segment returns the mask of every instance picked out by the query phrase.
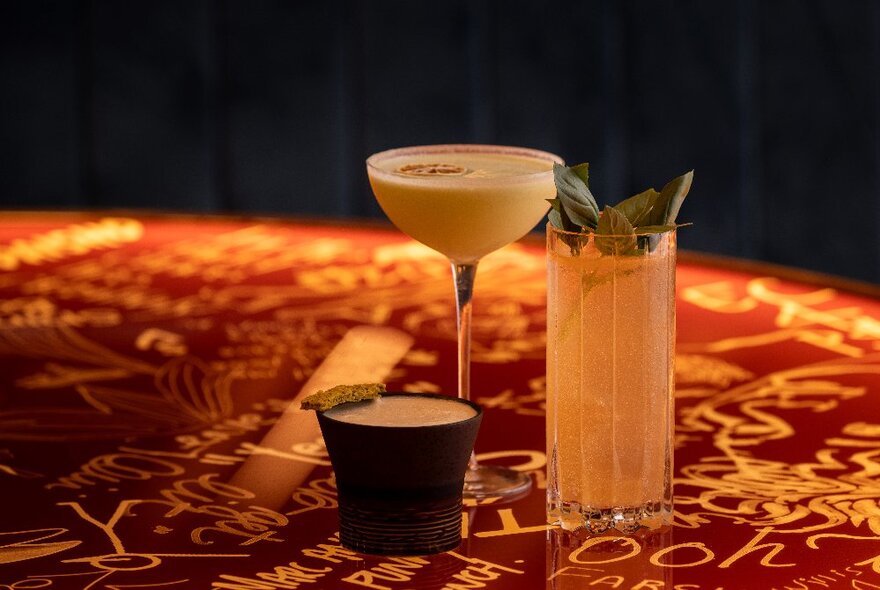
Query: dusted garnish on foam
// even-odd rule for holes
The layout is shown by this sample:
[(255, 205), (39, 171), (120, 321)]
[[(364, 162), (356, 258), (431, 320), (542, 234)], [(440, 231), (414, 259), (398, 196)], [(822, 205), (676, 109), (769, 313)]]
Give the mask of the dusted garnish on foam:
[(411, 163), (399, 167), (396, 171), (398, 174), (414, 176), (461, 176), (468, 174), (468, 169), (459, 165), (442, 163)]
[(378, 399), (386, 390), (385, 385), (380, 383), (370, 383), (366, 384), (339, 385), (326, 390), (321, 390), (303, 399), (300, 408), (306, 410), (325, 411), (337, 405), (344, 403)]

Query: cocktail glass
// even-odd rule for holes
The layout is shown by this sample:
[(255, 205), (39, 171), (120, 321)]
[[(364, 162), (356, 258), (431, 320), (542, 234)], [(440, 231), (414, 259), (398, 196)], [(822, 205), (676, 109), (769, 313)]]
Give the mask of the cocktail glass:
[[(374, 194), (385, 213), (398, 228), (413, 238), (446, 256), (450, 260), (455, 287), (458, 342), (458, 396), (470, 400), (470, 333), (472, 292), (477, 265), (482, 257), (522, 237), (540, 221), (548, 210), (547, 200), (556, 194), (552, 168), (553, 163), (563, 163), (559, 157), (549, 153), (525, 148), (482, 145), (436, 145), (403, 148), (377, 153), (367, 159), (367, 171)], [(511, 499), (527, 492), (532, 482), (528, 475), (502, 466), (480, 465), (472, 454), (465, 480), (464, 493), (465, 498), (497, 497)]]
[(596, 534), (612, 528), (628, 534), (642, 528), (655, 529), (672, 522), (673, 408), (675, 325), (675, 284), (676, 230), (645, 236), (608, 236), (563, 232), (548, 224), (547, 406), (546, 410), (548, 470), (547, 500), (548, 520), (569, 530), (585, 528)]

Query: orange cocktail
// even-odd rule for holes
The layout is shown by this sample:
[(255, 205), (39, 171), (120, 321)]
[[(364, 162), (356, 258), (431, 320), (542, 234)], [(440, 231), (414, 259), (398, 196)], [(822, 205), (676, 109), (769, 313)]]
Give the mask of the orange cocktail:
[(569, 530), (584, 527), (594, 533), (613, 528), (629, 533), (641, 527), (655, 528), (671, 521), (672, 503), (673, 392), (675, 325), (675, 230), (643, 238), (648, 247), (625, 254), (611, 254), (595, 248), (595, 234), (565, 233), (548, 226), (548, 323), (547, 388), (548, 509), (549, 519)]

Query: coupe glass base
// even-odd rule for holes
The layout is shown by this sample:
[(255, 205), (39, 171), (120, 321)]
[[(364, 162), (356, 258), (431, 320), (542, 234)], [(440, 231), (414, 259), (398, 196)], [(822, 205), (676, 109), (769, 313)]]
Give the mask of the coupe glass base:
[(481, 464), (474, 468), (469, 468), (466, 473), (463, 494), (464, 499), (482, 500), (491, 497), (496, 497), (508, 502), (518, 499), (528, 494), (532, 484), (531, 477), (525, 473), (501, 466)]

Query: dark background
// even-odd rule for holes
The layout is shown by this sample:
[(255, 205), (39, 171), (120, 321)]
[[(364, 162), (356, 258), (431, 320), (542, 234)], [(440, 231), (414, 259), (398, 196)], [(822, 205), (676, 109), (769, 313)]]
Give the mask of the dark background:
[(269, 213), (344, 218), (382, 217), (370, 193), (362, 161), (371, 153), (391, 147), (426, 143), (475, 142), (521, 145), (555, 151), (570, 163), (591, 161), (591, 187), (600, 202), (617, 200), (695, 168), (695, 185), (679, 219), (696, 223), (681, 233), (681, 247), (799, 266), (880, 283), (880, 0), (590, 1), (479, 0), (442, 2), (394, 1), (72, 0), (52, 2), (19, 0), (0, 3), (0, 208), (145, 208), (178, 211)]

